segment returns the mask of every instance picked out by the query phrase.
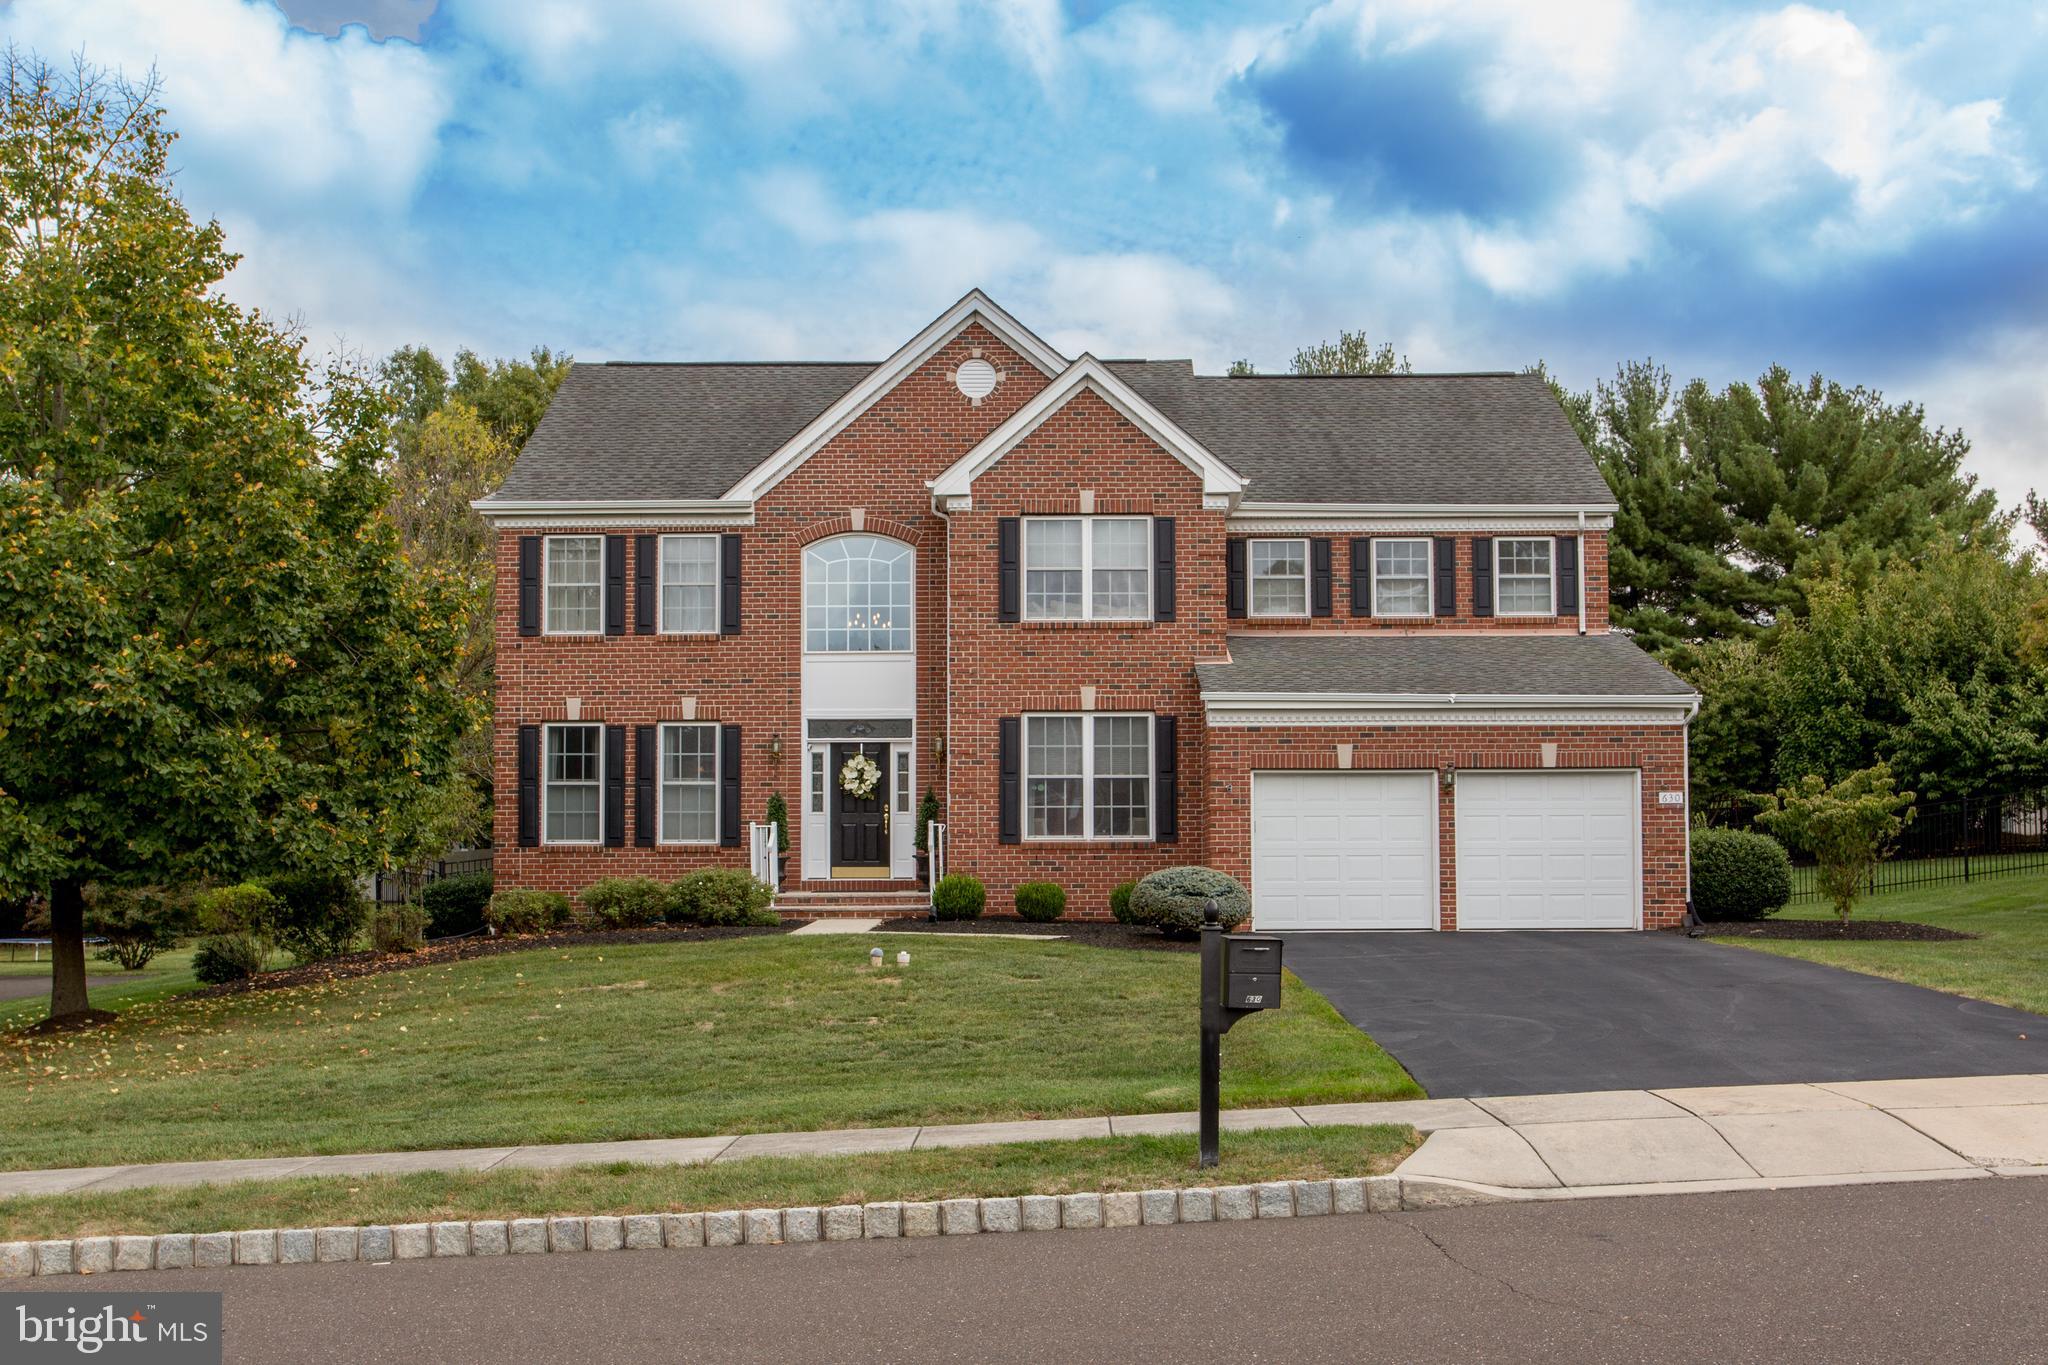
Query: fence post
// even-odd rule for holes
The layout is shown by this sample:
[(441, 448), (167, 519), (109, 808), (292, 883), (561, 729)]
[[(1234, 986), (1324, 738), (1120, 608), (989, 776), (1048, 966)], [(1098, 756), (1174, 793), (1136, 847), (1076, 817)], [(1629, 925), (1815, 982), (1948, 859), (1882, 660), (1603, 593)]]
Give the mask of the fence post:
[(1962, 799), (1962, 844), (1963, 878), (1966, 884), (1971, 881), (1970, 847), (1971, 828), (1969, 798), (1965, 794)]

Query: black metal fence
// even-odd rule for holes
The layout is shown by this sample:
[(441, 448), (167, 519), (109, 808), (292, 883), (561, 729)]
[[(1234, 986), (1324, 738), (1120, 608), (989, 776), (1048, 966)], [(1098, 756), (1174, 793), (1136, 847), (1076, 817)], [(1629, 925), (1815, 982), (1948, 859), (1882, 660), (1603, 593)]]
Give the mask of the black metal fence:
[(373, 899), (379, 905), (402, 904), (417, 900), (421, 889), (428, 883), (446, 877), (480, 872), (489, 873), (493, 868), (493, 851), (489, 849), (461, 851), (419, 867), (376, 873), (374, 879)]
[[(2048, 794), (2033, 792), (1960, 799), (1954, 802), (1919, 804), (1887, 858), (1870, 871), (1866, 895), (1938, 883), (1967, 882), (2019, 874), (2048, 872)], [(1793, 848), (1793, 904), (1825, 900), (1810, 857)], [(1754, 808), (1737, 806), (1726, 809), (1713, 823), (1736, 828), (1754, 828)]]

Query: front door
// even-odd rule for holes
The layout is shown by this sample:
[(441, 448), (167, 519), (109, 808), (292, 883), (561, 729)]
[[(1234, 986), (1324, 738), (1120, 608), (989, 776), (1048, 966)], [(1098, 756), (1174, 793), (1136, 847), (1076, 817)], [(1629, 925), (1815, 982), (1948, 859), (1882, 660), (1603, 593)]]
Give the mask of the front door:
[[(832, 826), (831, 841), (833, 875), (885, 875), (889, 865), (888, 813), (889, 809), (889, 756), (887, 744), (834, 744), (831, 749)], [(879, 772), (872, 791), (864, 798), (847, 791), (842, 776), (847, 762), (857, 755), (866, 757)]]

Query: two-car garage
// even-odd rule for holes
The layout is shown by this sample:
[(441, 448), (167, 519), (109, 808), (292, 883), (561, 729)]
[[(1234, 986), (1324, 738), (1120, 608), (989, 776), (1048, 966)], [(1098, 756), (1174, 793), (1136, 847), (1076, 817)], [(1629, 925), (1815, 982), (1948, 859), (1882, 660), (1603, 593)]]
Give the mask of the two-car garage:
[[(1634, 770), (1517, 769), (1457, 772), (1453, 780), (1451, 833), (1455, 848), (1456, 925), (1462, 929), (1633, 929), (1641, 923), (1640, 784)], [(1253, 773), (1251, 863), (1255, 927), (1264, 930), (1437, 928), (1439, 923), (1439, 777), (1435, 771), (1325, 771)]]

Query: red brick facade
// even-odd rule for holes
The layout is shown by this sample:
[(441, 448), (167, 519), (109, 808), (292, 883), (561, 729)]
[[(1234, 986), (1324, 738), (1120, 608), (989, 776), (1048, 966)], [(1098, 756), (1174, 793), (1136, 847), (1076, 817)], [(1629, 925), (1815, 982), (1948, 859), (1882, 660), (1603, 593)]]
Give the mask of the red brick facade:
[[(1472, 616), (1469, 530), (1440, 531), (1458, 537), (1458, 605), (1455, 617), (1384, 621), (1349, 614), (1349, 531), (1315, 531), (1334, 540), (1332, 617), (1279, 623), (1226, 617), (1226, 512), (1204, 506), (1201, 478), (1088, 389), (1076, 393), (974, 481), (971, 507), (937, 514), (928, 484), (1044, 388), (1048, 378), (977, 323), (912, 372), (755, 502), (751, 525), (716, 527), (742, 536), (742, 623), (738, 635), (653, 635), (627, 634), (562, 638), (518, 633), (520, 537), (565, 532), (634, 536), (681, 529), (676, 523), (500, 527), (497, 558), (496, 856), (498, 884), (578, 891), (601, 876), (645, 874), (667, 879), (709, 864), (745, 865), (745, 848), (656, 846), (523, 848), (518, 841), (518, 727), (566, 718), (573, 698), (583, 719), (630, 727), (693, 717), (741, 727), (741, 820), (760, 821), (770, 792), (783, 793), (791, 812), (790, 882), (799, 882), (807, 775), (801, 596), (804, 546), (857, 529), (915, 547), (915, 789), (934, 788), (945, 807), (952, 871), (971, 872), (988, 884), (990, 913), (1008, 913), (1019, 881), (1055, 880), (1067, 888), (1069, 916), (1106, 918), (1111, 887), (1162, 866), (1200, 862), (1249, 878), (1249, 775), (1254, 769), (1336, 766), (1335, 743), (1354, 744), (1354, 767), (1535, 767), (1551, 742), (1560, 766), (1637, 768), (1643, 773), (1644, 924), (1675, 924), (1685, 908), (1684, 806), (1658, 806), (1656, 791), (1684, 789), (1683, 726), (1207, 727), (1193, 666), (1227, 658), (1229, 633), (1252, 630), (1577, 630), (1577, 612), (1542, 621)], [(998, 722), (1034, 710), (1082, 711), (1084, 687), (1093, 689), (1095, 711), (1146, 711), (1178, 718), (1179, 830), (1177, 842), (1002, 842), (998, 836)], [(1176, 618), (1167, 622), (1002, 622), (998, 608), (998, 522), (1007, 516), (1081, 513), (1085, 494), (1096, 513), (1175, 518)], [(1606, 630), (1605, 532), (1583, 536), (1588, 629)], [(968, 403), (949, 374), (975, 351), (1004, 371), (1004, 382), (978, 406)], [(1455, 928), (1455, 845), (1447, 793), (1442, 804), (1443, 928)], [(802, 881), (803, 889), (846, 889), (846, 883)], [(637, 816), (628, 784), (627, 830)]]

